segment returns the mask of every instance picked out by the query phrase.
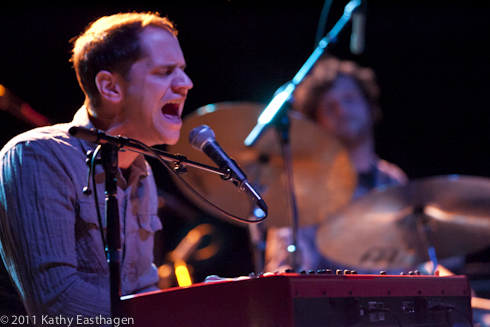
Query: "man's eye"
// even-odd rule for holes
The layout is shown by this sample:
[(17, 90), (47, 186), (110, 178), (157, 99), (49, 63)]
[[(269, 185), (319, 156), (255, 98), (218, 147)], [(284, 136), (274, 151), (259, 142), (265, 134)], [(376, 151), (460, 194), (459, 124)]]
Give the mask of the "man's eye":
[(168, 68), (170, 69), (160, 70), (155, 73), (157, 74), (155, 75), (162, 76), (167, 76), (171, 75), (174, 69)]

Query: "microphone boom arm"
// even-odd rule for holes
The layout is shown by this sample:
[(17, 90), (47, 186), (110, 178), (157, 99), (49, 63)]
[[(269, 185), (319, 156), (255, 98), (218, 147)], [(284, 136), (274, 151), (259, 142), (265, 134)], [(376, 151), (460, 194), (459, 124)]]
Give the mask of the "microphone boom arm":
[(110, 143), (118, 146), (120, 150), (128, 150), (156, 158), (160, 158), (166, 161), (174, 163), (176, 166), (187, 167), (187, 166), (200, 169), (220, 175), (224, 180), (233, 179), (231, 172), (225, 169), (221, 169), (193, 161), (189, 160), (183, 155), (178, 154), (176, 155), (157, 149), (151, 147), (151, 152), (145, 147), (131, 139), (121, 136), (111, 136), (99, 130), (92, 130), (78, 126), (69, 128), (69, 133), (73, 136), (86, 140), (93, 143), (103, 144)]
[(257, 124), (249, 134), (243, 143), (247, 146), (254, 146), (258, 140), (273, 120), (284, 104), (290, 97), (296, 87), (303, 79), (320, 57), (328, 45), (335, 40), (337, 36), (349, 21), (354, 10), (360, 6), (362, 0), (352, 0), (345, 6), (343, 14), (339, 20), (323, 39), (321, 39), (317, 47), (300, 69), (289, 83), (287, 83), (283, 90), (277, 93), (258, 118)]
[[(196, 195), (202, 200), (221, 212), (228, 217), (235, 220), (246, 223), (258, 223), (263, 221), (267, 216), (267, 206), (260, 196), (251, 186), (247, 180), (240, 180), (234, 171), (228, 168), (220, 169), (200, 163), (189, 160), (184, 155), (174, 155), (164, 151), (149, 147), (136, 140), (121, 136), (110, 136), (102, 131), (89, 129), (77, 126), (74, 126), (69, 129), (69, 133), (73, 136), (93, 143), (104, 144), (110, 144), (117, 147), (120, 150), (128, 150), (156, 158), (161, 162), (171, 162), (177, 167), (191, 167), (200, 169), (220, 175), (223, 180), (230, 180), (237, 186), (255, 200), (258, 207), (263, 211), (264, 215), (256, 220), (251, 220), (238, 217), (231, 214), (219, 208), (204, 198), (177, 174), (181, 181)], [(172, 170), (168, 165), (164, 165), (176, 174), (175, 169)]]

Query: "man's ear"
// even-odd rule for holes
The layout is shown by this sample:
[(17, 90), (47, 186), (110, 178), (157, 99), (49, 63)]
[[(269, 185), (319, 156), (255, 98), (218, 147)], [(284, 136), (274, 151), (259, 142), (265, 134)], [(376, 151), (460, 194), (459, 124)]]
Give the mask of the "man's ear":
[(105, 70), (100, 70), (97, 74), (95, 78), (96, 85), (99, 91), (101, 98), (109, 101), (113, 103), (118, 103), (122, 100), (123, 96), (122, 90), (123, 89), (121, 84), (123, 80), (118, 74), (115, 74)]

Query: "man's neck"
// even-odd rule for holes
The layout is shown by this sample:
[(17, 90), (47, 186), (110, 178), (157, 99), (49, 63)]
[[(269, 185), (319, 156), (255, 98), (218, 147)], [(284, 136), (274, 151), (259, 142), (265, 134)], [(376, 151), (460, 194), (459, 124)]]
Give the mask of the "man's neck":
[(374, 149), (374, 143), (371, 138), (366, 138), (366, 140), (347, 149), (349, 153), (349, 156), (353, 165), (357, 172), (362, 173), (366, 173), (370, 171), (375, 163), (376, 159), (376, 155)]
[(139, 154), (135, 152), (131, 151), (119, 151), (118, 156), (118, 167), (122, 169), (128, 169), (134, 161)]
[(95, 107), (86, 100), (85, 107), (87, 108), (89, 117), (94, 127), (100, 130), (106, 131), (112, 128), (118, 124), (116, 115), (117, 109), (104, 107), (104, 109), (99, 108)]
[[(120, 132), (116, 126), (114, 129), (114, 117), (105, 117), (102, 115), (98, 114), (96, 110), (88, 103), (84, 104), (87, 107), (90, 119), (94, 127), (107, 132), (111, 135), (124, 135), (121, 131)], [(124, 169), (128, 169), (134, 161), (138, 155), (138, 153), (131, 151), (119, 151), (118, 156), (118, 164), (119, 168)]]

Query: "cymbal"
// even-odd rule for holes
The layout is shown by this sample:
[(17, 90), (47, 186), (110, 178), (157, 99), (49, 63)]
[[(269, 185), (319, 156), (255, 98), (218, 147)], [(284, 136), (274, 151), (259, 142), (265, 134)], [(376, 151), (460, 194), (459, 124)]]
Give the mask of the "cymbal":
[[(279, 138), (274, 128), (267, 130), (254, 147), (244, 146), (244, 140), (257, 123), (257, 119), (265, 106), (260, 104), (245, 102), (228, 102), (208, 105), (200, 108), (184, 119), (179, 142), (167, 148), (169, 152), (183, 154), (190, 160), (216, 166), (205, 154), (192, 148), (186, 137), (192, 129), (203, 124), (209, 126), (214, 132), (218, 143), (228, 155), (235, 160), (246, 174), (251, 184), (260, 194), (268, 206), (268, 216), (264, 222), (265, 226), (291, 226), (289, 215)], [(298, 209), (299, 225), (307, 225), (317, 223), (323, 220), (326, 215), (335, 211), (349, 202), (357, 182), (348, 154), (341, 145), (312, 122), (297, 112), (290, 112), (290, 141), (293, 164), (293, 177)], [(253, 209), (251, 202), (246, 194), (228, 181), (224, 181), (215, 174), (188, 167), (188, 172), (181, 177), (209, 201), (229, 213), (242, 218), (249, 218)], [(180, 190), (202, 209), (220, 218), (230, 220), (195, 196), (177, 179), (175, 181)]]
[(438, 259), (467, 254), (483, 249), (490, 245), (490, 179), (471, 176), (448, 175), (410, 181), (408, 185), (375, 190), (325, 219), (317, 232), (316, 240), (317, 246), (321, 253), (332, 260), (358, 268), (387, 270), (385, 269), (412, 268), (421, 263), (429, 260), (426, 239), (434, 247)]

